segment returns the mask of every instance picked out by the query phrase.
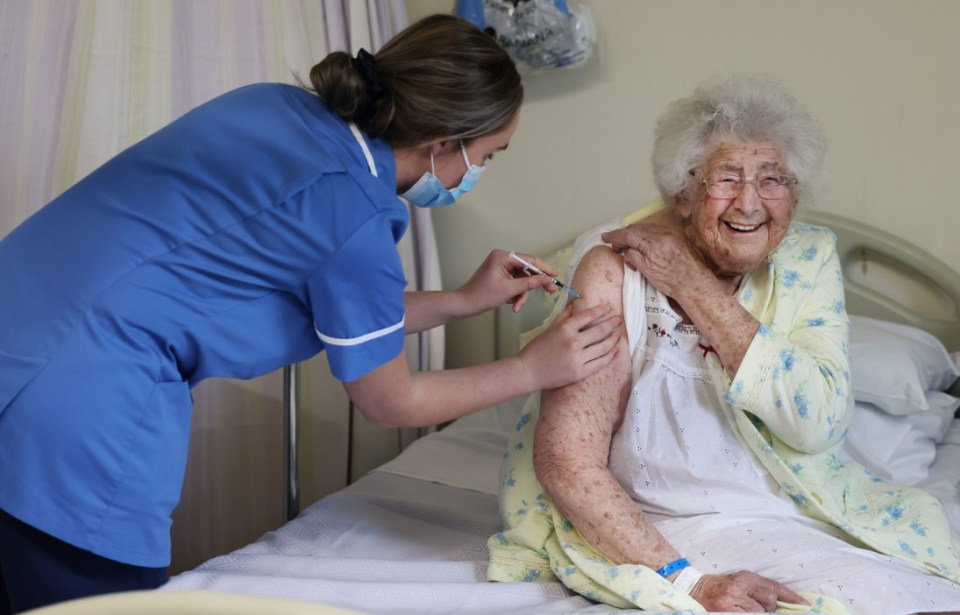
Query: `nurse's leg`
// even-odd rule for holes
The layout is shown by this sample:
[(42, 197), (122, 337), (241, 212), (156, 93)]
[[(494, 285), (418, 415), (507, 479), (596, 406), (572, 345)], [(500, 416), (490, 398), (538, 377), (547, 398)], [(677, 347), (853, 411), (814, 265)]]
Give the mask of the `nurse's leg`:
[(129, 565), (107, 559), (65, 543), (20, 521), (0, 510), (0, 558), (9, 604), (13, 613), (82, 597), (125, 591), (157, 588), (167, 580), (165, 568), (147, 568)]
[[(4, 581), (2, 561), (0, 561), (0, 615), (11, 615), (11, 608), (7, 594), (5, 580)], [(0, 546), (4, 543), (0, 542)]]

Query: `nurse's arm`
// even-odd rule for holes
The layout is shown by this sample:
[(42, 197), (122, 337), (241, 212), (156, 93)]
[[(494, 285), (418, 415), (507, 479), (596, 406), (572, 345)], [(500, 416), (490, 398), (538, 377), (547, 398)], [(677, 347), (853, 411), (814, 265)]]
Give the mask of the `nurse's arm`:
[[(507, 303), (512, 304), (515, 312), (523, 307), (531, 291), (539, 287), (550, 293), (557, 291), (546, 275), (528, 275), (524, 272), (523, 265), (506, 251), (497, 249), (492, 251), (468, 281), (454, 291), (415, 291), (405, 293), (406, 333), (414, 333), (445, 324), (451, 321), (473, 316)], [(547, 263), (532, 255), (522, 254), (525, 259), (552, 275), (553, 271)]]
[(620, 338), (620, 318), (610, 318), (609, 308), (603, 306), (585, 310), (575, 315), (569, 310), (560, 314), (546, 331), (526, 345), (517, 356), (485, 364), (456, 369), (410, 373), (406, 356), (401, 354), (356, 380), (343, 383), (349, 396), (365, 418), (375, 423), (394, 426), (422, 426), (445, 422), (531, 392), (562, 386), (587, 377), (601, 369), (616, 357), (617, 344)]
[(405, 333), (410, 334), (420, 332), (458, 320), (474, 316), (505, 303), (509, 303), (513, 297), (525, 296), (534, 289), (546, 286), (552, 287), (544, 276), (534, 276), (501, 281), (502, 291), (496, 294), (490, 293), (484, 296), (482, 301), (476, 300), (462, 289), (434, 291), (409, 291), (405, 293)]
[(475, 314), (456, 291), (409, 291), (405, 293), (405, 323), (404, 328), (407, 335), (423, 331), (471, 316)]

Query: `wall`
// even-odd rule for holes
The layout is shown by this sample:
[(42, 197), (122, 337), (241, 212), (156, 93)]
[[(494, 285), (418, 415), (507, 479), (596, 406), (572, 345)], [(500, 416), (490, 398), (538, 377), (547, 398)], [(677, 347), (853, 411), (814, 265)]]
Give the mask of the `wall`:
[[(654, 122), (668, 101), (687, 95), (704, 77), (731, 72), (768, 72), (780, 77), (821, 121), (830, 142), (824, 172), (828, 189), (816, 207), (862, 220), (924, 246), (937, 257), (960, 267), (960, 242), (955, 240), (959, 127), (955, 112), (960, 94), (960, 36), (960, 3), (949, 0), (903, 2), (898, 0), (714, 1), (595, 0), (581, 3), (592, 9), (599, 35), (599, 44), (588, 64), (576, 70), (528, 76), (525, 80), (526, 100), (519, 129), (506, 152), (497, 156), (473, 193), (434, 216), (446, 288), (462, 283), (493, 247), (545, 253), (587, 228), (633, 209), (657, 196), (648, 165)], [(448, 326), (448, 366), (459, 366), (494, 357), (491, 314)], [(411, 21), (431, 12), (450, 9), (452, 2), (407, 0)]]

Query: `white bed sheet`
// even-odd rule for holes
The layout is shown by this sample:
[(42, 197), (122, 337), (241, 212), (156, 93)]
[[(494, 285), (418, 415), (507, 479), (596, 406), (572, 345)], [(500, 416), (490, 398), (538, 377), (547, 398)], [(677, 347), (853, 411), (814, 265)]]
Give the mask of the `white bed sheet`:
[(954, 419), (944, 440), (936, 446), (937, 452), (927, 477), (917, 483), (917, 486), (924, 488), (939, 498), (943, 504), (950, 520), (953, 536), (956, 541), (960, 542), (960, 419)]
[(614, 612), (613, 608), (591, 602), (556, 583), (487, 583), (487, 538), (500, 529), (496, 492), (500, 459), (507, 442), (507, 431), (499, 421), (497, 409), (461, 421), (415, 442), (401, 456), (344, 489), (317, 502), (292, 521), (251, 544), (172, 578), (162, 590), (203, 590), (260, 595), (320, 602), (370, 613), (405, 615), (453, 614), (516, 615), (535, 613)]
[[(377, 614), (481, 614), (516, 615), (533, 613), (628, 612), (593, 603), (555, 583), (492, 583), (486, 582), (487, 538), (500, 529), (497, 506), (497, 488), (500, 459), (516, 421), (519, 405), (516, 401), (461, 420), (442, 431), (418, 440), (398, 457), (343, 490), (322, 499), (293, 520), (254, 543), (171, 579), (163, 590), (210, 590), (314, 601)], [(957, 487), (960, 464), (960, 420), (955, 420), (923, 485), (943, 500), (956, 530), (960, 525), (960, 498)]]

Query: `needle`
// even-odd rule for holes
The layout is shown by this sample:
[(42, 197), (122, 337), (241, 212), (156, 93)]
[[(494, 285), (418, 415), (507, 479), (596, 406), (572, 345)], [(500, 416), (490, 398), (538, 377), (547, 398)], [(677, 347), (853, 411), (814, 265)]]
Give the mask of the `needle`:
[(511, 251), (508, 256), (522, 264), (525, 272), (529, 275), (542, 275), (547, 276), (552, 284), (558, 288), (567, 292), (572, 298), (578, 298), (582, 295), (573, 289), (567, 286), (556, 278), (549, 275), (536, 266), (517, 255), (515, 252)]

